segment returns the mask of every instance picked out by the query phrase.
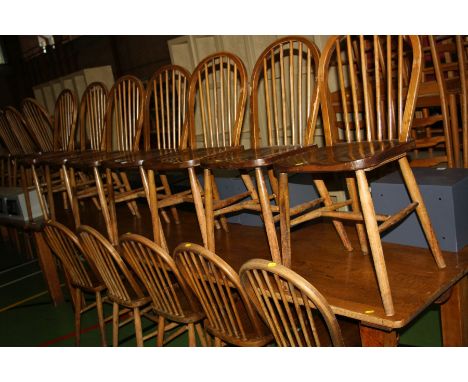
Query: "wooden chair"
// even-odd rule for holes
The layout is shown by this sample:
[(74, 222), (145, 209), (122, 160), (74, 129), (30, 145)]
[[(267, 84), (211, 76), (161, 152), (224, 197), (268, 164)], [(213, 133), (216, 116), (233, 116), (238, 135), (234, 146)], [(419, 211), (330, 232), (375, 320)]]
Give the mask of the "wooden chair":
[(222, 342), (238, 346), (264, 346), (271, 342), (273, 337), (257, 314), (241, 286), (239, 276), (226, 262), (210, 251), (198, 245), (190, 243), (182, 243), (175, 249), (173, 257), (182, 276), (199, 300), (206, 316), (205, 327), (209, 334), (215, 337), (215, 346), (221, 346)]
[[(102, 166), (113, 171), (132, 170), (139, 170), (147, 199), (149, 200), (149, 195), (147, 175), (143, 168), (144, 162), (151, 159), (160, 158), (165, 155), (172, 154), (187, 147), (188, 135), (187, 122), (188, 124), (187, 112), (188, 84), (191, 76), (186, 69), (176, 65), (168, 65), (157, 69), (147, 84), (144, 106), (144, 150), (136, 152), (129, 152), (124, 155), (108, 161), (104, 161)], [(172, 196), (170, 185), (165, 174), (160, 174), (161, 186), (157, 187), (155, 196), (159, 199), (165, 199)], [(175, 207), (170, 207), (175, 223), (180, 223)], [(113, 214), (115, 201), (109, 200), (110, 212)], [(161, 209), (162, 215), (167, 222), (170, 222), (165, 210)], [(163, 235), (162, 231), (154, 234), (157, 241)], [(140, 194), (134, 194), (134, 198), (139, 198)]]
[(457, 56), (458, 57), (460, 85), (461, 89), (460, 94), (460, 106), (462, 122), (462, 157), (463, 159), (462, 164), (464, 168), (468, 168), (468, 97), (467, 78), (468, 56), (468, 36), (456, 36)]
[(53, 125), (51, 117), (42, 105), (41, 105), (35, 100), (31, 98), (25, 98), (21, 103), (21, 112), (25, 119), (32, 135), (38, 144), (39, 148), (42, 152), (48, 152), (53, 151), (53, 145), (54, 141), (53, 136)]
[[(89, 170), (93, 173), (101, 210), (105, 220), (110, 241), (116, 246), (118, 240), (117, 223), (109, 209), (114, 207), (108, 205), (108, 201), (119, 202), (126, 202), (133, 216), (140, 217), (137, 206), (134, 200), (136, 196), (141, 197), (145, 196), (143, 189), (132, 190), (127, 174), (123, 170), (118, 174), (109, 168), (105, 169), (107, 188), (103, 183), (101, 171), (103, 161), (121, 157), (127, 153), (140, 151), (140, 141), (143, 134), (143, 110), (145, 90), (141, 81), (134, 76), (128, 75), (118, 79), (109, 93), (106, 108), (105, 131), (105, 142), (106, 152), (95, 153), (91, 155), (81, 156), (72, 159), (67, 162), (68, 167), (85, 172)], [(114, 186), (117, 191), (114, 198)]]
[(290, 269), (278, 264), (262, 259), (252, 259), (242, 266), (240, 272), (241, 284), (255, 307), (274, 335), (277, 345), (293, 347), (300, 346), (323, 346), (328, 343), (334, 346), (344, 346), (340, 328), (336, 318), (330, 306), (324, 297), (317, 289), (301, 276)]
[[(239, 150), (241, 132), (247, 97), (247, 79), (245, 67), (241, 60), (235, 55), (225, 52), (220, 52), (208, 56), (198, 64), (191, 76), (188, 99), (189, 139), (189, 149), (180, 151), (175, 154), (145, 161), (143, 168), (148, 171), (147, 178), (150, 208), (152, 216), (155, 241), (160, 245), (164, 246), (163, 240), (157, 236), (160, 232), (158, 212), (159, 208), (172, 206), (185, 202), (193, 202), (194, 204), (204, 245), (207, 245), (206, 225), (202, 191), (196, 175), (196, 170), (200, 165), (202, 159), (229, 151)], [(191, 190), (166, 197), (160, 202), (154, 197), (156, 188), (154, 183), (155, 171), (162, 173), (169, 171), (188, 171)], [(227, 223), (223, 217), (221, 223), (227, 231)], [(213, 193), (215, 199), (219, 199), (216, 187)]]
[[(120, 237), (120, 243), (122, 250), (122, 257), (139, 278), (151, 297), (153, 309), (159, 317), (158, 326), (157, 346), (162, 346), (186, 331), (188, 331), (189, 346), (196, 346), (195, 328), (196, 329), (202, 344), (206, 346), (204, 330), (201, 325), (204, 315), (196, 298), (188, 288), (181, 276), (171, 256), (163, 249), (147, 238), (134, 234), (128, 233)], [(181, 325), (183, 326), (166, 338), (164, 336), (165, 332)]]
[[(118, 346), (118, 333), (120, 327), (134, 321), (136, 340), (137, 346), (143, 346), (144, 341), (150, 337), (154, 336), (154, 332), (144, 337), (142, 331), (141, 314), (146, 312), (151, 300), (145, 293), (143, 288), (139, 284), (131, 271), (130, 271), (118, 252), (107, 239), (94, 229), (88, 226), (82, 225), (77, 230), (82, 248), (89, 259), (96, 269), (108, 290), (107, 296), (113, 304), (113, 346)], [(130, 318), (120, 323), (120, 316), (130, 311), (132, 313)], [(121, 311), (120, 307), (125, 307)], [(152, 319), (151, 315), (147, 317)]]
[[(328, 40), (320, 61), (319, 71), (326, 147), (312, 148), (307, 152), (289, 157), (274, 164), (280, 175), (280, 211), (283, 265), (291, 266), (290, 227), (318, 217), (330, 217), (334, 219), (346, 219), (356, 223), (362, 250), (366, 254), (368, 239), (386, 315), (394, 315), (393, 301), (380, 238), (380, 234), (416, 210), (438, 268), (444, 268), (445, 264), (423, 200), (407, 158), (408, 151), (414, 148), (414, 142), (409, 138), (421, 73), (421, 45), (418, 36), (368, 36), (350, 36), (340, 37), (334, 36)], [(290, 212), (288, 190), (288, 173), (310, 173), (319, 178), (328, 173), (338, 174), (346, 179), (350, 200), (317, 209), (290, 220)], [(399, 165), (412, 201), (409, 206), (393, 215), (381, 215), (375, 213), (366, 173), (390, 163)], [(329, 80), (334, 82), (341, 97), (332, 100)], [(403, 88), (403, 67), (408, 69), (408, 86)], [(410, 66), (403, 64), (403, 54), (412, 57)], [(337, 124), (336, 110), (341, 110), (341, 130)], [(338, 211), (343, 205), (351, 208), (350, 212)], [(355, 63), (360, 60), (360, 67), (368, 69), (359, 71)], [(371, 81), (369, 73), (374, 73), (375, 81)], [(359, 113), (359, 102), (365, 112)], [(333, 105), (333, 101), (339, 102), (338, 106)], [(359, 186), (356, 190), (355, 178)]]
[[(106, 347), (105, 323), (104, 318), (102, 293), (106, 289), (104, 283), (98, 277), (96, 271), (91, 268), (92, 265), (86, 261), (86, 256), (76, 235), (65, 226), (55, 221), (49, 221), (45, 223), (44, 231), (47, 242), (52, 251), (60, 261), (64, 269), (70, 284), (70, 290), (73, 302), (75, 315), (75, 345), (80, 346), (81, 315), (96, 306), (101, 338), (101, 345)], [(89, 293), (95, 295), (95, 302), (91, 304), (86, 305), (84, 295)]]
[[(261, 211), (273, 260), (280, 262), (281, 258), (275, 227), (275, 219), (271, 218), (271, 212), (279, 212), (278, 206), (270, 204), (270, 199), (278, 199), (278, 184), (272, 168), (275, 161), (313, 144), (319, 106), (319, 94), (316, 79), (320, 54), (316, 45), (307, 39), (299, 36), (289, 36), (280, 39), (269, 45), (258, 58), (253, 70), (250, 83), (251, 87), (250, 103), (251, 137), (252, 149), (232, 152), (202, 160), (201, 166), (205, 169), (205, 195), (207, 195), (205, 205), (208, 246), (214, 252), (214, 217), (233, 212), (245, 210)], [(212, 172), (215, 169), (239, 170), (247, 192), (221, 200), (212, 202)], [(323, 202), (327, 205), (331, 205), (331, 199), (323, 182), (317, 179), (316, 185), (322, 199), (309, 202), (295, 208), (294, 213), (301, 212)], [(350, 246), (348, 238), (340, 222), (334, 222), (345, 245)], [(273, 195), (268, 195), (264, 174), (267, 170)], [(255, 170), (256, 188), (249, 174), (251, 170)], [(243, 200), (248, 196), (252, 200)]]
[(100, 206), (96, 198), (97, 192), (94, 180), (89, 178), (85, 172), (79, 171), (75, 174), (74, 168), (69, 168), (68, 163), (70, 160), (92, 156), (101, 151), (105, 151), (105, 118), (107, 97), (108, 91), (104, 83), (98, 82), (93, 82), (87, 86), (82, 96), (79, 111), (79, 130), (77, 134), (79, 137), (79, 151), (66, 152), (59, 156), (46, 158), (42, 162), (52, 168), (61, 168), (68, 197), (72, 210), (75, 222), (75, 227), (81, 225), (80, 213), (78, 201), (91, 197), (98, 210)]

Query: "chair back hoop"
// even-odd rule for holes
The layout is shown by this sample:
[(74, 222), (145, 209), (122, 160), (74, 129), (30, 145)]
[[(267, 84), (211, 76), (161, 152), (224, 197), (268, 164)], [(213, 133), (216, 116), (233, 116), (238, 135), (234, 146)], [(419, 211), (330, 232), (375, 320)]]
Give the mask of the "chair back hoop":
[(55, 221), (49, 221), (45, 223), (44, 229), (45, 237), (52, 251), (61, 262), (65, 270), (71, 279), (72, 285), (88, 288), (93, 288), (93, 283), (89, 273), (90, 269), (86, 269), (85, 262), (91, 267), (77, 237), (72, 231), (62, 224)]
[(125, 75), (118, 79), (111, 89), (108, 97), (106, 111), (106, 150), (109, 151), (115, 150), (120, 151), (138, 151), (143, 128), (144, 104), (145, 91), (143, 83), (137, 77), (130, 75)]
[(176, 65), (167, 65), (158, 69), (147, 83), (144, 108), (145, 114), (144, 119), (145, 149), (148, 150), (152, 148), (161, 149), (182, 149), (187, 147), (188, 133), (188, 110), (187, 106), (188, 96), (188, 89), (190, 81), (190, 73), (183, 67)]
[(13, 155), (20, 155), (25, 153), (11, 126), (7, 118), (6, 113), (0, 110), (0, 138), (8, 152)]
[(333, 346), (344, 346), (341, 331), (335, 316), (328, 303), (321, 293), (305, 279), (287, 267), (262, 259), (252, 259), (242, 266), (240, 272), (241, 283), (257, 310), (272, 332), (279, 346), (321, 346), (318, 325), (320, 321), (318, 314), (322, 317), (330, 337)]
[(183, 319), (187, 312), (187, 306), (191, 312), (199, 310), (199, 306), (190, 290), (180, 275), (173, 258), (162, 248), (149, 239), (139, 235), (128, 233), (121, 236), (119, 242), (122, 249), (122, 256), (126, 262), (137, 275), (147, 290), (152, 299), (154, 309), (158, 314), (162, 314), (167, 318)]
[(107, 239), (92, 227), (81, 225), (77, 230), (82, 247), (88, 257), (93, 263), (108, 290), (109, 297), (113, 300), (122, 303), (130, 303), (135, 298), (139, 299), (144, 297), (143, 292), (133, 275), (130, 271), (118, 252)]
[[(313, 143), (319, 107), (319, 90), (317, 78), (320, 53), (315, 43), (303, 37), (297, 36), (288, 36), (275, 41), (266, 48), (259, 57), (254, 67), (251, 78), (250, 114), (251, 126), (251, 141), (252, 147), (259, 147), (262, 140), (269, 146), (292, 145), (308, 145)], [(266, 128), (265, 132), (260, 130)]]
[(26, 154), (37, 153), (37, 144), (29, 133), (28, 128), (26, 122), (19, 111), (13, 107), (9, 106), (5, 108), (5, 115), (10, 126), (24, 153)]
[(319, 83), (322, 89), (321, 94), (325, 139), (328, 146), (339, 142), (397, 140), (404, 142), (409, 140), (411, 126), (414, 114), (421, 75), (421, 65), (422, 61), (421, 44), (418, 36), (351, 36), (332, 36), (328, 41), (322, 54), (319, 66)]
[(245, 65), (239, 57), (231, 53), (225, 52), (218, 52), (207, 57), (201, 61), (192, 73), (189, 90), (188, 110), (189, 116), (190, 147), (197, 148), (199, 140), (203, 148), (234, 146), (240, 145), (241, 132), (243, 125), (248, 89), (248, 83)]
[(55, 103), (54, 120), (54, 151), (69, 151), (74, 150), (76, 138), (77, 110), (78, 109), (76, 95), (69, 89), (64, 89), (59, 95)]
[[(174, 259), (181, 274), (200, 302), (207, 319), (207, 328), (221, 338), (242, 341), (247, 341), (251, 337), (261, 337), (265, 332), (265, 327), (252, 306), (241, 286), (239, 276), (225, 261), (203, 247), (192, 243), (181, 243), (174, 251)], [(248, 332), (248, 328), (253, 328), (254, 334)]]
[(79, 133), (80, 137), (80, 149), (83, 151), (88, 149), (91, 150), (105, 150), (106, 138), (105, 132), (106, 108), (108, 94), (108, 90), (105, 84), (101, 82), (92, 82), (87, 87), (81, 98), (79, 123), (80, 129)]
[(30, 133), (42, 152), (48, 152), (53, 151), (53, 124), (50, 116), (43, 106), (38, 103), (34, 98), (25, 98), (21, 103), (21, 111), (26, 122)]

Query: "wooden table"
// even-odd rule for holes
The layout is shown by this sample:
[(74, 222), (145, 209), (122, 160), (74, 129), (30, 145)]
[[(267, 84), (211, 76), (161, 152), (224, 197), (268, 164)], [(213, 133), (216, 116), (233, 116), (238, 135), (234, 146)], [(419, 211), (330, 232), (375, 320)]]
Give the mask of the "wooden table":
[[(337, 315), (351, 318), (360, 322), (360, 333), (363, 346), (395, 346), (398, 342), (398, 330), (408, 325), (433, 303), (440, 301), (443, 342), (444, 346), (468, 346), (468, 246), (458, 253), (443, 252), (447, 267), (439, 271), (428, 249), (419, 248), (387, 243), (383, 243), (384, 252), (395, 306), (395, 315), (390, 317), (385, 315), (378, 288), (371, 257), (363, 255), (359, 250), (348, 252), (343, 249), (332, 224), (317, 221), (292, 229), (292, 269), (299, 273), (321, 291)], [(217, 253), (238, 271), (243, 263), (252, 258), (270, 259), (270, 253), (264, 228), (230, 224), (230, 233), (218, 229), (215, 233)], [(180, 224), (162, 224), (170, 251), (183, 240), (202, 244), (200, 232), (192, 227), (197, 223), (195, 213), (180, 210)], [(134, 219), (123, 205), (118, 210), (120, 234), (126, 232), (136, 232), (152, 238), (152, 230), (148, 208), (141, 208), (142, 219)], [(360, 249), (354, 226), (346, 226), (347, 231), (354, 248)], [(96, 226), (96, 213), (83, 216), (83, 223)], [(100, 216), (100, 231), (105, 232), (105, 225)], [(68, 223), (73, 225), (73, 220), (69, 216)]]

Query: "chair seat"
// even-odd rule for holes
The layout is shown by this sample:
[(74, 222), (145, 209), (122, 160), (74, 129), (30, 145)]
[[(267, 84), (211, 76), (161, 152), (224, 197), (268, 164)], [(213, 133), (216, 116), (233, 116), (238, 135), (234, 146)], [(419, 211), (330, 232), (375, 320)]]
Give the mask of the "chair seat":
[(66, 164), (71, 160), (88, 156), (94, 155), (100, 152), (96, 150), (90, 150), (86, 151), (81, 151), (63, 152), (62, 155), (50, 156), (43, 157), (38, 159), (38, 163), (51, 166), (52, 167), (60, 167), (65, 164)]
[(110, 168), (115, 170), (120, 169), (124, 169), (137, 168), (143, 165), (144, 162), (148, 160), (161, 158), (165, 156), (177, 154), (177, 149), (156, 149), (154, 150), (135, 152), (129, 152), (122, 155), (117, 158), (110, 160), (106, 160), (102, 162), (102, 167)]
[(243, 150), (243, 146), (237, 146), (233, 147), (203, 148), (194, 150), (190, 149), (179, 151), (172, 155), (168, 155), (161, 158), (153, 159), (145, 161), (143, 167), (148, 170), (171, 170), (184, 169), (199, 166), (202, 160), (206, 158), (228, 152)]
[(58, 158), (64, 155), (65, 154), (69, 154), (79, 152), (77, 151), (73, 151), (69, 152), (63, 151), (54, 151), (52, 152), (41, 152), (30, 154), (25, 155), (18, 158), (18, 162), (23, 165), (30, 166), (35, 165), (44, 164), (44, 160), (49, 159)]
[(206, 158), (201, 161), (201, 166), (206, 168), (215, 169), (245, 169), (270, 166), (280, 159), (284, 159), (285, 157), (299, 153), (308, 148), (306, 148), (299, 146), (274, 146), (272, 147), (255, 148), (246, 150), (226, 152), (212, 157)]
[(333, 146), (328, 146), (319, 148), (311, 147), (299, 154), (293, 155), (279, 161), (274, 164), (275, 169), (281, 172), (291, 173), (314, 172), (338, 172), (363, 170), (375, 167), (402, 156), (407, 152), (415, 147), (414, 141), (402, 142), (395, 140), (389, 141), (356, 142), (350, 143), (340, 143)]
[(79, 155), (75, 158), (69, 160), (68, 163), (69, 166), (75, 168), (83, 169), (96, 167), (100, 167), (104, 161), (108, 161), (122, 157), (129, 153), (128, 151), (114, 151), (112, 152), (99, 152), (91, 153), (88, 155), (81, 156)]

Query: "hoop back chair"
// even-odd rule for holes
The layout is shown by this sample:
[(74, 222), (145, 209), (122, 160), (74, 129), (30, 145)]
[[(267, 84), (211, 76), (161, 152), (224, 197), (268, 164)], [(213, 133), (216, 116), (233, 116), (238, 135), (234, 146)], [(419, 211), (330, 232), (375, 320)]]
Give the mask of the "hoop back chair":
[(72, 151), (75, 149), (77, 117), (77, 111), (78, 107), (75, 94), (70, 89), (64, 89), (59, 95), (55, 103), (54, 116), (54, 144), (53, 142), (54, 151)]
[[(107, 295), (109, 299), (113, 304), (113, 346), (118, 346), (118, 335), (119, 327), (133, 320), (134, 322), (137, 346), (143, 346), (143, 341), (147, 338), (143, 338), (141, 322), (141, 309), (148, 305), (150, 301), (149, 297), (145, 295), (144, 291), (117, 251), (108, 240), (97, 231), (89, 226), (81, 225), (77, 230), (80, 242), (84, 251), (97, 270), (108, 291)], [(119, 324), (119, 315), (128, 311), (132, 311), (133, 317)], [(126, 308), (120, 312), (119, 306)]]
[[(347, 36), (343, 37), (335, 36), (328, 40), (320, 61), (319, 71), (326, 147), (289, 157), (276, 164), (280, 177), (280, 189), (285, 195), (281, 200), (281, 221), (283, 261), (289, 266), (291, 257), (290, 226), (319, 217), (343, 218), (354, 221), (357, 225), (362, 251), (366, 253), (368, 240), (376, 271), (378, 283), (386, 314), (394, 315), (393, 302), (380, 237), (381, 233), (415, 211), (420, 220), (432, 253), (439, 267), (444, 268), (445, 264), (419, 189), (408, 161), (407, 154), (415, 145), (410, 138), (410, 130), (415, 108), (421, 73), (421, 45), (418, 36)], [(350, 199), (316, 211), (309, 212), (290, 221), (287, 174), (299, 172), (313, 173), (317, 176), (326, 173), (341, 173), (346, 178)], [(392, 162), (398, 162), (412, 201), (410, 205), (393, 215), (380, 215), (375, 212), (368, 184), (366, 173)], [(336, 210), (346, 204), (353, 210), (347, 213)], [(333, 92), (330, 88), (332, 79), (330, 73), (334, 73), (333, 79), (338, 90)], [(408, 78), (408, 86), (404, 86), (403, 75), (405, 70)], [(356, 190), (353, 172), (359, 186)], [(404, 59), (410, 56), (410, 66)]]
[[(267, 324), (274, 336), (278, 346), (322, 346), (329, 340), (333, 346), (344, 346), (340, 328), (331, 307), (321, 293), (305, 279), (290, 269), (278, 264), (262, 259), (252, 259), (242, 266), (240, 272), (241, 283), (258, 312)], [(326, 334), (325, 338), (321, 338), (322, 331)], [(321, 319), (323, 319), (325, 325), (323, 325)]]
[(21, 103), (21, 111), (26, 121), (30, 131), (42, 152), (46, 152), (53, 151), (53, 124), (51, 118), (42, 105), (41, 105), (35, 100), (31, 98), (25, 98)]
[[(207, 241), (205, 215), (203, 204), (203, 194), (195, 172), (202, 159), (225, 152), (240, 149), (240, 138), (247, 98), (248, 84), (245, 66), (240, 58), (233, 54), (225, 52), (218, 52), (207, 57), (200, 62), (194, 70), (191, 77), (188, 95), (188, 150), (182, 150), (175, 154), (152, 160), (147, 161), (142, 165), (148, 172), (149, 188), (156, 189), (150, 178), (154, 179), (154, 171), (163, 172), (177, 170), (188, 171), (190, 183), (190, 190), (165, 198), (157, 205), (158, 201), (153, 196), (153, 202), (149, 201), (153, 217), (153, 228), (155, 232), (159, 232), (158, 222), (156, 218), (156, 211), (161, 208), (187, 202), (194, 202), (203, 242), (206, 246)], [(214, 199), (220, 199), (215, 184)], [(227, 231), (227, 224), (223, 217), (220, 222)]]
[[(212, 169), (220, 168), (240, 170), (247, 192), (231, 197), (216, 203), (206, 203), (207, 228), (208, 232), (208, 248), (214, 252), (214, 239), (213, 220), (215, 216), (243, 209), (261, 211), (273, 261), (281, 261), (279, 246), (275, 230), (275, 223), (271, 216), (279, 211), (278, 205), (272, 205), (269, 200), (273, 198), (278, 202), (278, 183), (271, 166), (274, 162), (304, 147), (314, 144), (314, 135), (319, 108), (319, 90), (317, 80), (317, 75), (320, 53), (316, 45), (304, 37), (296, 36), (288, 36), (272, 42), (262, 53), (257, 60), (251, 76), (250, 112), (251, 128), (251, 143), (252, 149), (228, 153), (222, 157), (218, 156), (202, 161), (202, 165), (205, 169), (205, 193), (211, 195), (209, 179)], [(318, 180), (317, 187), (326, 205), (331, 204), (331, 199), (324, 184)], [(296, 206), (295, 211), (299, 212), (322, 202), (322, 199)], [(263, 170), (267, 170), (273, 194), (268, 196)], [(340, 222), (334, 223), (347, 246), (348, 240)], [(256, 187), (247, 172), (255, 169)], [(242, 200), (250, 196), (252, 200)]]
[[(80, 346), (81, 314), (95, 307), (97, 310), (102, 346), (106, 346), (105, 325), (102, 302), (102, 297), (101, 293), (106, 289), (103, 282), (98, 278), (96, 270), (92, 270), (92, 263), (86, 262), (86, 256), (82, 249), (77, 236), (65, 226), (57, 222), (51, 220), (45, 223), (44, 231), (46, 239), (50, 247), (53, 252), (61, 262), (72, 287), (71, 292), (73, 299), (75, 315), (75, 345)], [(83, 293), (91, 293), (95, 295), (95, 303), (82, 306), (84, 299)]]
[(272, 336), (256, 312), (242, 288), (238, 274), (223, 260), (213, 253), (198, 245), (190, 243), (182, 243), (174, 250), (174, 258), (180, 273), (200, 302), (206, 316), (205, 328), (215, 339), (215, 345), (220, 346), (222, 341), (238, 346), (262, 346), (271, 342)]
[[(196, 346), (195, 328), (198, 332), (201, 342), (205, 344), (204, 333), (200, 323), (204, 317), (196, 298), (186, 285), (179, 272), (172, 257), (163, 249), (147, 238), (137, 235), (128, 233), (120, 237), (120, 243), (122, 250), (122, 257), (139, 278), (151, 297), (153, 309), (159, 317), (158, 328), (157, 345), (162, 346), (184, 332), (188, 330), (189, 346)], [(183, 325), (181, 329), (164, 339), (164, 332), (180, 325)], [(167, 320), (170, 324), (166, 325)]]
[(33, 153), (37, 151), (37, 145), (32, 136), (30, 134), (26, 122), (19, 111), (13, 107), (9, 106), (4, 109), (5, 116), (22, 149), (24, 154), (29, 154)]
[(6, 112), (0, 111), (0, 137), (6, 150), (4, 155), (1, 156), (2, 170), (2, 186), (15, 186), (17, 182), (17, 171), (16, 162), (14, 157), (25, 153), (20, 142), (17, 138), (12, 127), (7, 118)]

